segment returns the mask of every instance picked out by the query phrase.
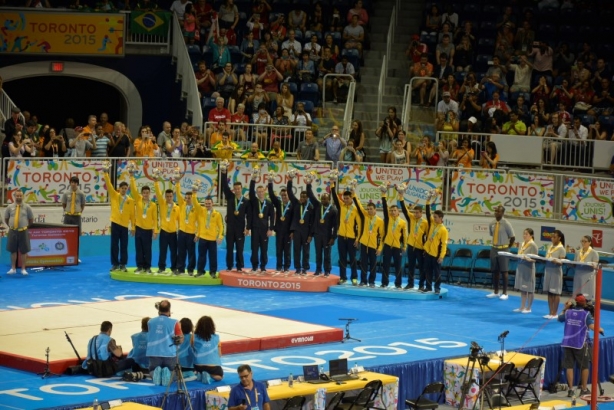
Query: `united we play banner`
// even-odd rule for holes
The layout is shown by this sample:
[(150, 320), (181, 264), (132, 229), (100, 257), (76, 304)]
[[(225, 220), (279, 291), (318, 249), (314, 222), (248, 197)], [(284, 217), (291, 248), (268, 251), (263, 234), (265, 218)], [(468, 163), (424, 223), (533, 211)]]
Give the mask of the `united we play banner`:
[(614, 224), (613, 212), (614, 204), (614, 180), (608, 179), (577, 177), (566, 177), (563, 190), (563, 196), (562, 219), (571, 221), (575, 221), (606, 224)]

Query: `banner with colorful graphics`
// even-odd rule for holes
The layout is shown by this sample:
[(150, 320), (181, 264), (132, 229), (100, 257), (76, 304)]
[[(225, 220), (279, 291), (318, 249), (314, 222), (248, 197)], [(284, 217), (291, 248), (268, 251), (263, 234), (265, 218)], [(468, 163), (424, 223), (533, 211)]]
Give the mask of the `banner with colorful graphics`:
[(566, 177), (563, 190), (562, 219), (566, 220), (595, 223), (608, 224), (614, 223), (614, 180), (608, 179), (589, 178), (581, 177)]
[[(311, 174), (313, 180), (312, 187), (314, 193), (318, 198), (321, 194), (329, 191), (329, 175), (332, 166), (332, 162), (293, 161), (291, 162), (241, 161), (234, 161), (230, 163), (227, 172), (227, 181), (221, 181), (231, 185), (236, 182), (242, 182), (244, 194), (248, 192), (251, 177), (254, 171), (254, 165), (260, 168), (260, 175), (256, 180), (256, 186), (265, 185), (269, 178), (273, 178), (274, 192), (279, 195), (279, 190), (286, 187), (289, 179), (286, 173), (291, 169), (296, 169), (297, 173), (293, 181), (293, 193), (298, 197), (301, 191), (306, 189), (304, 178), (307, 173)], [(262, 177), (267, 174), (267, 181)]]
[(81, 191), (85, 194), (87, 203), (102, 203), (107, 202), (107, 189), (102, 174), (102, 159), (76, 159), (72, 160), (62, 159), (53, 159), (24, 158), (8, 160), (7, 175), (8, 182), (5, 202), (10, 203), (14, 202), (14, 193), (19, 190), (23, 193), (25, 202), (32, 204), (60, 203), (62, 194), (70, 189), (70, 179), (73, 175), (79, 178)]
[(508, 172), (496, 170), (462, 169), (452, 171), (449, 197), (450, 202), (448, 208), (450, 212), (487, 215), (494, 215), (495, 208), (500, 205), (506, 208), (506, 215), (520, 217), (553, 218), (554, 200), (554, 176), (520, 172)]
[(0, 53), (75, 55), (124, 56), (124, 15), (111, 13), (95, 13), (59, 12), (47, 10), (41, 12), (35, 11), (10, 10), (5, 9), (2, 14), (0, 42)]
[[(407, 187), (405, 198), (406, 203), (425, 203), (428, 192), (434, 189), (442, 189), (444, 170), (440, 168), (430, 168), (399, 166), (391, 166), (362, 163), (339, 163), (339, 191), (343, 191), (349, 188), (353, 180), (357, 181), (356, 194), (360, 201), (364, 204), (371, 202), (375, 203), (377, 208), (382, 208), (380, 185), (390, 182), (391, 187), (388, 193), (389, 197), (393, 194), (396, 202), (397, 192), (393, 190), (393, 186), (405, 183)], [(441, 199), (431, 208), (436, 209), (440, 208)]]
[(161, 36), (167, 36), (169, 32), (170, 22), (172, 14), (173, 13), (161, 11), (151, 12), (153, 11), (132, 11), (130, 14), (130, 32), (134, 34), (141, 34)]
[(135, 179), (136, 184), (139, 191), (144, 186), (149, 186), (153, 194), (155, 192), (154, 185), (154, 178), (152, 173), (155, 168), (160, 171), (160, 189), (163, 191), (167, 189), (171, 189), (175, 190), (175, 185), (170, 182), (171, 177), (178, 171), (181, 177), (179, 182), (182, 194), (192, 190), (195, 181), (200, 181), (200, 185), (197, 196), (199, 202), (204, 202), (206, 197), (211, 196), (214, 202), (217, 201), (218, 191), (218, 162), (211, 160), (149, 159), (145, 160), (141, 159), (118, 160), (117, 169), (117, 186), (123, 181), (130, 183), (130, 177), (127, 169), (128, 163), (132, 162), (136, 166)]

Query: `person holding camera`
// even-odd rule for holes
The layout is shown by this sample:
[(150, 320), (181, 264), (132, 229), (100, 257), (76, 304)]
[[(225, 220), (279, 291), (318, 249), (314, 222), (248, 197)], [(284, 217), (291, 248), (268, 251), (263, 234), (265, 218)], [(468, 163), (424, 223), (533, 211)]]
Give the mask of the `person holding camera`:
[[(50, 157), (54, 158), (63, 157), (67, 149), (66, 145), (65, 140), (62, 136), (57, 134), (55, 128), (49, 128), (47, 131), (47, 142), (44, 147), (44, 151), (45, 157)], [(106, 157), (106, 151), (105, 154)]]
[[(589, 329), (595, 331), (594, 324), (593, 309), (591, 305), (588, 305), (587, 300), (584, 295), (578, 294), (575, 299), (567, 302), (562, 312), (558, 316), (558, 321), (565, 323), (564, 332), (564, 336), (562, 341), (563, 353), (563, 360), (562, 365), (566, 370), (566, 375), (568, 386), (568, 397), (572, 397), (574, 393), (573, 380), (574, 382), (574, 366), (577, 363), (581, 370), (580, 383), (580, 396), (591, 394), (587, 386), (589, 371), (589, 364), (592, 358), (590, 344)], [(604, 332), (603, 328), (599, 328), (599, 331), (603, 336)]]
[(154, 385), (168, 385), (171, 379), (171, 370), (176, 366), (176, 346), (180, 346), (183, 342), (184, 338), (179, 321), (171, 318), (171, 303), (167, 300), (163, 300), (155, 304), (156, 309), (158, 309), (158, 316), (149, 320), (148, 324), (147, 343), (147, 349), (146, 354), (149, 359), (149, 368), (153, 381)]
[(339, 130), (338, 126), (334, 125), (330, 133), (325, 136), (323, 140), (323, 144), (325, 147), (325, 155), (326, 161), (331, 161), (335, 164), (339, 161), (341, 152), (347, 144), (345, 140), (340, 137)]
[(113, 326), (110, 321), (102, 321), (100, 328), (100, 333), (89, 340), (87, 349), (88, 353), (86, 358), (82, 364), (82, 368), (88, 370), (88, 361), (95, 360), (110, 361), (114, 363), (116, 367), (116, 371), (121, 371), (132, 368), (135, 363), (134, 358), (123, 358), (123, 350), (121, 345), (117, 345), (116, 340), (110, 337)]

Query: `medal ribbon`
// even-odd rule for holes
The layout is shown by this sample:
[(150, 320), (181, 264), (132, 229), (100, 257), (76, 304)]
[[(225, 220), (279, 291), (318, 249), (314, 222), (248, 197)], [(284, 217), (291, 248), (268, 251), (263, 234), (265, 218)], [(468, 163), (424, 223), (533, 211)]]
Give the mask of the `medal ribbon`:
[(321, 211), (321, 219), (325, 219), (326, 214), (328, 213), (332, 205), (333, 204), (329, 204), (325, 211), (323, 206), (322, 204)]
[(439, 225), (434, 229), (433, 230), (433, 231), (429, 239), (429, 241), (432, 241), (441, 227), (442, 226), (441, 224)]
[(143, 209), (143, 216), (146, 216), (150, 205), (150, 201), (147, 201), (146, 204)]
[(122, 201), (120, 203), (120, 213), (123, 213), (123, 208), (125, 203), (127, 199), (127, 196), (123, 196), (122, 199)]
[(353, 209), (354, 205), (350, 205), (352, 206), (348, 207), (346, 212), (345, 219), (345, 223), (348, 223), (349, 221), (350, 216)]
[(212, 213), (213, 212), (208, 210), (207, 213), (206, 225), (206, 229), (210, 229), (210, 224)]
[(309, 199), (305, 205), (301, 205), (301, 220), (305, 220), (305, 215), (308, 210), (309, 204), (310, 206), (310, 202)]
[(190, 205), (191, 206), (186, 206), (185, 215), (185, 221), (187, 224), (189, 217), (189, 213), (191, 212), (192, 206)]
[(235, 210), (238, 212), (244, 198), (242, 195), (240, 200), (237, 200), (236, 195), (235, 198)]
[(264, 214), (264, 210), (266, 206), (266, 200), (261, 202), (260, 201), (259, 199), (260, 205), (261, 203), (260, 209), (260, 213), (263, 214)]
[(291, 202), (292, 201), (288, 201), (285, 206), (283, 210), (282, 218), (283, 217), (285, 217), (288, 210), (290, 206)]

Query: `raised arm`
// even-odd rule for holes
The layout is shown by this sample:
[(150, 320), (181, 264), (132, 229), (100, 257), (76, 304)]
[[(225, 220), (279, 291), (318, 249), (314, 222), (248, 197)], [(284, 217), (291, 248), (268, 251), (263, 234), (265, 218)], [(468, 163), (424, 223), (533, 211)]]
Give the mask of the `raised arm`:
[(257, 199), (255, 187), (255, 180), (251, 180), (250, 182), (249, 191), (249, 195), (250, 203), (253, 204), (257, 204)]
[(180, 186), (179, 181), (176, 181), (175, 184), (175, 188), (178, 204), (181, 208), (184, 204), (184, 200), (182, 195)]
[(357, 207), (358, 210), (361, 217), (365, 217), (367, 213), (361, 202), (359, 201), (354, 192), (352, 194), (352, 198)]
[(221, 183), (223, 191), (226, 197), (226, 198), (230, 199), (235, 198), (234, 192), (230, 189), (227, 176), (227, 171), (222, 171), (221, 174)]
[(331, 195), (335, 205), (339, 211), (340, 213), (341, 208), (335, 185), (335, 183), (332, 183), (331, 186)]
[(103, 175), (107, 189), (110, 199), (114, 199), (118, 197), (118, 193), (113, 186), (109, 176), (108, 172), (104, 172)]
[(298, 203), (299, 201), (296, 197), (293, 192), (293, 181), (291, 178), (288, 180), (287, 187), (287, 191), (289, 198), (292, 203)]
[(321, 203), (314, 194), (312, 189), (312, 185), (313, 184), (309, 183), (307, 184), (306, 185), (306, 189), (308, 197), (311, 203), (316, 207), (320, 207), (321, 205)]
[(269, 178), (268, 185), (268, 190), (269, 198), (272, 202), (275, 207), (281, 207), (281, 202), (277, 196), (275, 194), (273, 187), (273, 180)]
[(132, 175), (130, 178), (130, 192), (132, 197), (138, 202), (142, 201), (142, 196), (137, 187), (135, 177)]

